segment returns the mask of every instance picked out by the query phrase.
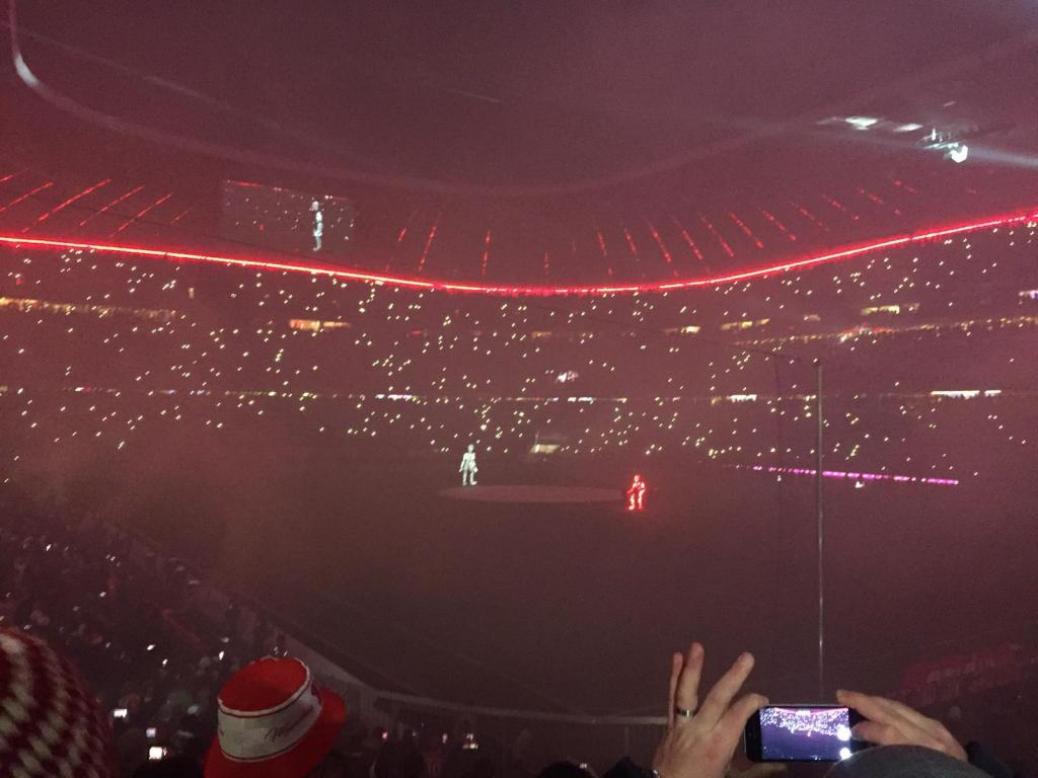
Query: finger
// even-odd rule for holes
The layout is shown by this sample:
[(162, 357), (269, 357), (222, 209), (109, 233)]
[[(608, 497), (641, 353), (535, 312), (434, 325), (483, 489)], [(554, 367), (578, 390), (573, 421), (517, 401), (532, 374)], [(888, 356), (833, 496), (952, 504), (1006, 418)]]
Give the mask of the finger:
[(677, 707), (694, 711), (698, 706), (698, 691), (704, 660), (704, 650), (702, 645), (697, 642), (692, 642), (684, 661), (684, 666), (679, 676), (672, 708)]
[[(908, 732), (898, 726), (891, 724), (884, 724), (873, 721), (858, 722), (852, 729), (853, 740), (863, 741), (877, 745), (929, 745), (921, 741), (917, 734)], [(929, 737), (924, 739), (929, 741)]]
[(865, 718), (871, 721), (883, 723), (892, 723), (901, 718), (895, 711), (891, 709), (886, 699), (852, 691), (838, 690), (836, 697), (841, 704), (854, 709)]
[(721, 677), (708, 694), (697, 717), (708, 727), (714, 727), (728, 709), (733, 697), (738, 693), (753, 667), (754, 661), (753, 655), (747, 652), (740, 655), (726, 673)]
[(886, 724), (897, 728), (912, 742), (919, 743), (923, 740), (941, 743), (948, 741), (955, 742), (941, 723), (927, 717), (900, 702), (883, 697), (866, 695), (854, 692), (838, 692), (837, 697), (845, 702), (871, 721)]
[(748, 694), (737, 700), (723, 716), (718, 726), (723, 733), (723, 737), (731, 736), (737, 742), (745, 727), (748, 720), (761, 708), (768, 704), (768, 699), (761, 694)]
[(889, 707), (907, 721), (916, 727), (927, 732), (936, 739), (942, 739), (948, 734), (946, 729), (942, 723), (934, 719), (928, 717), (901, 702), (894, 700), (885, 700)]
[(674, 723), (676, 700), (676, 693), (678, 682), (684, 663), (684, 658), (682, 654), (675, 652), (672, 656), (669, 684), (668, 707), (667, 711), (668, 719), (668, 726), (672, 727)]

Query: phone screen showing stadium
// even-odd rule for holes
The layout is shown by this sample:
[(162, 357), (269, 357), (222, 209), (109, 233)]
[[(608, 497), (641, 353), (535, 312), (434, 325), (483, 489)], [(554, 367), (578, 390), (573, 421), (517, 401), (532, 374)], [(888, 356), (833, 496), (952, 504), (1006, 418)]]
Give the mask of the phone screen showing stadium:
[(228, 180), (223, 183), (221, 231), (224, 237), (241, 244), (243, 248), (265, 248), (280, 252), (329, 258), (346, 255), (353, 237), (355, 214), (353, 202), (346, 198), (322, 194), (315, 194), (249, 182)]
[(760, 729), (760, 748), (762, 759), (770, 761), (837, 761), (849, 757), (854, 750), (851, 741), (851, 713), (847, 707), (792, 707), (770, 706), (759, 711)]

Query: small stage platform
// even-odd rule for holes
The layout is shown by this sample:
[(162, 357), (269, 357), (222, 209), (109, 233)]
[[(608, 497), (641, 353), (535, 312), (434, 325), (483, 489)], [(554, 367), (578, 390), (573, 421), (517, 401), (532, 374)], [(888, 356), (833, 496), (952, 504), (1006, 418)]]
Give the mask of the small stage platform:
[(621, 490), (574, 486), (524, 485), (477, 485), (469, 487), (456, 487), (439, 491), (440, 496), (451, 499), (485, 502), (508, 503), (552, 503), (556, 504), (571, 503), (622, 503), (623, 495)]

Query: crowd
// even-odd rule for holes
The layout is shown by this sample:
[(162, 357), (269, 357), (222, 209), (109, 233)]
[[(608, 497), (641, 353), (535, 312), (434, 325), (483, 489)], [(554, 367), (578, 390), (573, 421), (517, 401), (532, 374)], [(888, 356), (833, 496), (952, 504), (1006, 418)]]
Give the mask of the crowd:
[(1020, 356), (1033, 346), (1038, 325), (1033, 255), (1035, 224), (958, 237), (920, 249), (904, 249), (800, 274), (673, 294), (538, 300), (454, 297), (303, 276), (122, 259), (74, 251), (59, 253), (11, 251), (0, 283), (7, 439), (19, 441), (9, 456), (89, 439), (117, 451), (163, 437), (174, 426), (207, 436), (232, 427), (260, 427), (310, 443), (338, 441), (354, 452), (447, 453), (473, 442), (482, 453), (524, 454), (541, 438), (549, 436), (560, 454), (590, 454), (626, 450), (638, 455), (691, 454), (728, 464), (796, 467), (813, 462), (815, 358), (825, 369), (826, 460), (836, 469), (961, 478), (999, 476), (1002, 464), (1033, 460), (1035, 391), (1032, 365)]

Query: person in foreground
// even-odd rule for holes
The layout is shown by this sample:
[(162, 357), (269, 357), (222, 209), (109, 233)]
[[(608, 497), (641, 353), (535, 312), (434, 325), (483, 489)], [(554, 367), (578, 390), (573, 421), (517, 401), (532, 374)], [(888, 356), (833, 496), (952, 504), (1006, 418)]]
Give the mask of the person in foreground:
[(315, 684), (307, 665), (295, 658), (266, 657), (249, 663), (228, 680), (218, 695), (218, 733), (207, 755), (204, 774), (208, 778), (296, 778), (325, 776), (336, 774), (329, 755), (345, 720), (345, 704), (340, 696)]
[[(676, 652), (672, 658), (668, 700), (667, 731), (654, 756), (652, 770), (655, 778), (725, 778), (747, 722), (769, 700), (760, 694), (750, 693), (738, 697), (754, 666), (754, 657), (748, 653), (741, 654), (700, 702), (699, 688), (703, 670), (705, 654), (703, 645), (693, 642), (685, 655)], [(1011, 772), (977, 747), (963, 748), (940, 722), (928, 718), (900, 702), (851, 691), (838, 691), (837, 698), (840, 704), (856, 709), (866, 719), (854, 727), (854, 738), (876, 745), (838, 764), (830, 771), (833, 778), (897, 777), (912, 775), (929, 776), (1010, 778)]]
[(72, 664), (43, 641), (17, 629), (0, 628), (0, 775), (21, 778), (49, 776), (66, 776), (70, 778), (109, 778), (114, 775), (114, 752), (108, 720), (101, 710), (94, 695)]

